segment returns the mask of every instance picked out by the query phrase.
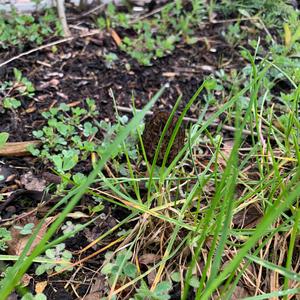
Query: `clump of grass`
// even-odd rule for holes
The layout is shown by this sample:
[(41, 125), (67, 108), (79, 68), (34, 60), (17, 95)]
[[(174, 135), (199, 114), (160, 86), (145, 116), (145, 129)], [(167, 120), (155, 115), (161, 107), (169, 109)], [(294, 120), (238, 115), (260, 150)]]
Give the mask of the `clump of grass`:
[[(237, 285), (241, 285), (253, 295), (260, 292), (265, 293), (264, 298), (281, 295), (292, 295), (300, 291), (296, 284), (290, 289), (287, 282), (292, 279), (297, 280), (297, 271), (292, 269), (292, 258), (295, 254), (295, 236), (298, 230), (295, 224), (298, 217), (298, 198), (300, 193), (299, 176), (299, 153), (297, 144), (299, 140), (296, 133), (299, 127), (295, 113), (291, 113), (290, 125), (294, 132), (288, 137), (276, 129), (272, 122), (260, 123), (272, 116), (270, 111), (265, 113), (262, 106), (258, 106), (263, 79), (270, 66), (252, 64), (253, 73), (248, 86), (236, 94), (207, 121), (201, 120), (190, 132), (186, 145), (170, 166), (161, 166), (157, 178), (153, 176), (153, 165), (148, 168), (147, 202), (140, 202), (138, 192), (135, 197), (123, 193), (117, 184), (107, 183), (112, 192), (132, 210), (133, 218), (140, 213), (140, 222), (127, 234), (125, 239), (115, 251), (116, 255), (122, 249), (126, 248), (137, 271), (141, 269), (139, 261), (146, 255), (153, 255), (152, 262), (146, 271), (138, 273), (135, 278), (124, 278), (123, 267), (127, 265), (128, 257), (118, 264), (119, 269), (115, 271), (109, 298), (125, 293), (134, 287), (138, 296), (140, 286), (145, 290), (145, 283), (148, 282), (149, 292), (155, 292), (159, 282), (169, 281), (175, 286), (180, 282), (182, 299), (188, 299), (192, 293), (198, 299), (208, 299), (218, 295), (222, 299), (230, 299)], [(202, 172), (198, 171), (197, 158), (192, 155), (198, 139), (206, 130), (216, 117), (227, 110), (234, 112), (237, 129), (230, 154), (226, 156), (222, 147), (222, 139), (212, 139), (214, 150), (209, 161)], [(262, 212), (261, 218), (257, 225), (251, 229), (234, 227), (232, 223), (232, 217), (253, 204), (257, 205)], [(286, 248), (289, 259), (283, 262), (275, 259), (270, 251), (270, 245), (274, 246), (279, 234), (285, 234), (292, 231), (291, 243)], [(279, 291), (270, 291), (269, 287), (264, 287), (262, 275), (257, 278), (255, 272), (250, 269), (261, 272), (265, 269), (272, 273), (278, 272), (284, 280), (284, 284)], [(254, 133), (249, 137), (253, 144), (248, 153), (241, 155), (241, 145), (246, 142), (241, 130), (246, 127)], [(242, 110), (237, 101), (244, 95), (250, 98), (246, 111)], [(192, 173), (187, 174), (183, 167), (187, 161), (194, 167)], [(251, 165), (258, 177), (252, 178), (247, 170)], [(284, 136), (288, 139), (286, 148), (282, 146)], [(147, 276), (152, 273), (156, 274), (150, 282)], [(136, 181), (134, 174), (130, 180)]]
[[(159, 96), (160, 92), (141, 112), (137, 113), (131, 121), (116, 137), (115, 141), (110, 144), (88, 178), (69, 192), (44, 218), (48, 216), (64, 203), (68, 204), (30, 255), (26, 255), (39, 229), (37, 228), (23, 253), (2, 282), (3, 289), (0, 299), (8, 295), (37, 256), (62, 241), (66, 236), (51, 240), (54, 233), (85, 192), (101, 196), (103, 184), (106, 190), (106, 199), (129, 210), (129, 215), (117, 225), (99, 237), (97, 242), (114, 233), (125, 224), (133, 224), (132, 229), (122, 232), (108, 245), (91, 255), (95, 256), (110, 247), (112, 251), (106, 258), (101, 267), (101, 272), (106, 275), (109, 288), (108, 299), (120, 298), (129, 293), (138, 300), (147, 295), (151, 299), (168, 299), (175, 289), (179, 291), (181, 299), (209, 299), (216, 297), (229, 300), (238, 286), (248, 293), (248, 299), (267, 299), (271, 297), (294, 295), (299, 293), (299, 268), (295, 261), (297, 257), (296, 247), (299, 225), (300, 168), (298, 105), (299, 94), (294, 91), (291, 101), (284, 103), (286, 110), (277, 118), (275, 108), (269, 109), (265, 104), (269, 92), (263, 84), (265, 76), (273, 66), (265, 61), (255, 65), (256, 58), (246, 52), (251, 68), (248, 85), (238, 91), (209, 117), (205, 119), (205, 108), (197, 123), (188, 129), (186, 144), (170, 165), (166, 164), (168, 155), (179, 127), (187, 111), (204, 89), (210, 94), (216, 85), (213, 80), (205, 81), (188, 103), (179, 118), (168, 146), (162, 165), (156, 173), (155, 161), (158, 157), (159, 145), (152, 165), (147, 164), (147, 172), (136, 173), (124, 141), (127, 135), (139, 124), (146, 112)], [(129, 176), (120, 178), (107, 178), (101, 171), (104, 165), (118, 150), (118, 145), (123, 145)], [(225, 146), (226, 142), (221, 125), (214, 133), (207, 130), (219, 115), (230, 112), (235, 124), (235, 131), (229, 151)], [(254, 205), (262, 212), (251, 227), (243, 226), (247, 209)], [(205, 163), (199, 155), (199, 141), (206, 136), (211, 155)], [(145, 181), (147, 191), (144, 197), (139, 185), (139, 181)], [(134, 187), (130, 192), (121, 185), (126, 181)], [(240, 97), (248, 98), (247, 107), (241, 106)], [(243, 220), (238, 227), (232, 220), (235, 216)], [(166, 123), (159, 144), (164, 141), (164, 135), (170, 122)], [(170, 116), (171, 120), (179, 104), (179, 98)], [(93, 243), (81, 251), (82, 253), (91, 247)], [(273, 285), (279, 286), (278, 290), (271, 289)], [(282, 121), (284, 126), (278, 126), (278, 120)], [(139, 139), (142, 145), (141, 135), (138, 130)], [(279, 247), (283, 254), (277, 255)], [(145, 161), (147, 155), (142, 151)], [(95, 187), (88, 191), (91, 184)]]

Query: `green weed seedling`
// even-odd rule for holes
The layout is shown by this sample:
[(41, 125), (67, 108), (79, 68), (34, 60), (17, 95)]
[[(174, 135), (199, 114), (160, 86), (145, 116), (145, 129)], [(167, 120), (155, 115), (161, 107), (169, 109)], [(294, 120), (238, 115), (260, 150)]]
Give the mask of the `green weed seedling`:
[(2, 112), (5, 112), (6, 109), (14, 110), (20, 107), (21, 106), (21, 102), (19, 99), (22, 97), (27, 97), (32, 98), (34, 95), (35, 89), (32, 83), (24, 76), (23, 76), (21, 71), (15, 68), (13, 70), (15, 79), (13, 80), (15, 81), (7, 81), (0, 84), (0, 92), (3, 96), (2, 108)]
[(238, 23), (233, 23), (235, 24), (231, 24), (227, 27), (226, 31), (223, 32), (223, 36), (224, 36), (227, 43), (233, 47), (237, 46), (241, 40), (242, 40), (246, 37), (246, 33), (240, 28), (240, 24)]
[[(72, 258), (72, 253), (69, 251), (65, 249), (65, 244), (61, 243), (52, 248), (46, 250), (45, 253), (46, 258), (52, 259), (54, 261), (60, 261), (62, 260), (66, 262), (70, 262)], [(58, 272), (62, 271), (62, 270), (66, 269), (70, 271), (74, 268), (70, 267), (69, 268), (64, 264), (57, 264), (54, 262), (52, 263), (43, 263), (38, 266), (35, 272), (37, 276), (41, 275), (46, 272), (49, 274), (53, 272), (53, 271)]]
[(107, 29), (121, 27), (126, 29), (130, 28), (137, 34), (133, 37), (125, 36), (123, 42), (120, 46), (122, 50), (138, 61), (141, 65), (152, 66), (152, 61), (165, 56), (173, 52), (177, 43), (182, 40), (189, 44), (193, 44), (199, 40), (195, 37), (194, 29), (199, 23), (205, 14), (203, 3), (198, 0), (191, 1), (192, 9), (186, 10), (181, 0), (177, 0), (172, 3), (165, 5), (161, 12), (153, 16), (153, 17), (130, 23), (130, 15), (123, 12), (118, 12), (115, 6), (111, 3), (108, 5), (105, 18), (100, 16), (97, 21), (98, 26), (102, 29), (107, 28)]
[(0, 135), (0, 148), (2, 148), (6, 143), (8, 139), (9, 135), (9, 134), (5, 132), (1, 132)]
[[(98, 114), (94, 100), (88, 98), (86, 101), (86, 109), (78, 107), (71, 108), (63, 102), (59, 107), (52, 108), (48, 111), (41, 114), (47, 121), (47, 125), (40, 130), (33, 131), (34, 136), (42, 141), (43, 145), (41, 150), (31, 147), (29, 149), (32, 154), (52, 163), (57, 172), (67, 175), (77, 164), (81, 160), (86, 160), (91, 153), (96, 152), (100, 157), (105, 152), (107, 146), (120, 131), (124, 128), (128, 121), (128, 116), (117, 117), (119, 123), (112, 124), (103, 120), (99, 122), (95, 118)], [(136, 146), (137, 134), (134, 130), (131, 135), (125, 140), (129, 158), (133, 160), (137, 160), (137, 148)], [(124, 175), (128, 174), (126, 164), (120, 164), (117, 160), (113, 160), (113, 164), (117, 171)], [(118, 149), (114, 157), (124, 155), (123, 146), (119, 144)], [(103, 139), (100, 141), (94, 138), (100, 128), (103, 133)], [(90, 117), (92, 121), (83, 121)]]
[(32, 234), (32, 231), (35, 225), (33, 223), (29, 223), (23, 226), (14, 226), (14, 228), (18, 230), (21, 235), (27, 235)]
[(105, 63), (106, 67), (110, 69), (113, 68), (114, 64), (118, 59), (118, 56), (114, 53), (112, 52), (110, 52), (104, 55)]
[(5, 99), (4, 97), (3, 103), (3, 107), (6, 109), (12, 109), (10, 110), (16, 109), (21, 106), (21, 102), (20, 101), (15, 99), (15, 98), (6, 97)]
[[(261, 1), (254, 0), (246, 1), (239, 1), (223, 0), (223, 1), (216, 3), (218, 1), (212, 1), (215, 5), (215, 10), (223, 15), (227, 17), (238, 14), (251, 18), (252, 17), (254, 18), (258, 16), (261, 18), (267, 28), (273, 28), (280, 29), (282, 24), (283, 20), (285, 20), (295, 12), (292, 6), (288, 2), (280, 0), (277, 3), (271, 0)], [(254, 24), (259, 28), (259, 24)]]
[(69, 171), (75, 167), (78, 161), (79, 154), (79, 150), (71, 149), (67, 150), (62, 150), (61, 154), (53, 155), (52, 157), (52, 161), (54, 164), (55, 169), (60, 173), (65, 173)]
[[(194, 288), (198, 288), (199, 286), (199, 278), (196, 276), (192, 276), (189, 282), (189, 285)], [(173, 282), (180, 283), (181, 281), (181, 276), (179, 272), (175, 272), (171, 274), (171, 278)]]
[(58, 108), (52, 108), (47, 112), (42, 113), (42, 115), (47, 121), (47, 125), (42, 128), (41, 130), (33, 131), (33, 135), (44, 143), (41, 151), (32, 147), (30, 149), (31, 153), (34, 155), (50, 161), (54, 164), (55, 169), (60, 173), (66, 173), (73, 169), (80, 159), (86, 159), (91, 152), (96, 151), (96, 144), (89, 139), (97, 133), (98, 129), (89, 121), (84, 122), (82, 121), (88, 117), (96, 117), (98, 114), (94, 100), (87, 98), (86, 103), (87, 109), (77, 107), (75, 108), (71, 108), (63, 102)]
[(0, 228), (0, 251), (4, 251), (7, 247), (7, 243), (6, 242), (11, 240), (12, 238), (10, 232), (5, 228)]
[[(74, 232), (76, 230), (80, 227), (82, 227), (78, 224), (76, 225), (71, 222), (72, 221), (67, 221), (61, 228), (64, 234), (71, 233), (69, 232)], [(71, 237), (72, 237), (75, 235), (73, 234)]]
[[(101, 271), (102, 274), (107, 276), (108, 280), (109, 283), (112, 284), (117, 276), (120, 281), (126, 280), (126, 278), (131, 278), (131, 279), (135, 278), (136, 274), (137, 274), (137, 270), (136, 266), (132, 263), (130, 261), (132, 256), (132, 252), (128, 251), (125, 250), (118, 253), (115, 259), (112, 260), (112, 261), (105, 264)], [(108, 252), (105, 256), (107, 260), (111, 257), (112, 253)], [(119, 270), (121, 267), (121, 271)]]
[(36, 18), (31, 15), (21, 15), (14, 11), (8, 18), (4, 13), (0, 13), (0, 48), (5, 49), (12, 47), (16, 47), (22, 50), (25, 44), (39, 45), (43, 43), (44, 39), (49, 37), (49, 35), (62, 35), (62, 29), (59, 21), (54, 11), (50, 9), (45, 11), (45, 14), (37, 18)]
[(137, 300), (149, 299), (150, 300), (167, 300), (171, 298), (169, 294), (170, 290), (172, 289), (172, 285), (169, 282), (165, 281), (160, 282), (152, 292), (146, 284), (142, 279), (141, 284), (141, 285), (137, 290), (136, 294), (134, 295), (134, 299)]
[[(96, 122), (97, 126), (104, 132), (104, 137), (102, 141), (101, 140), (101, 145), (98, 149), (98, 153), (101, 155), (108, 145), (120, 131), (122, 131), (128, 122), (128, 116), (117, 116), (117, 123), (113, 124), (109, 122), (102, 120), (100, 122)], [(126, 150), (130, 159), (135, 161), (138, 157), (137, 146), (137, 140), (138, 138), (136, 130), (131, 132), (131, 134), (127, 137), (125, 142), (126, 146)], [(128, 174), (126, 164), (120, 163), (116, 160), (113, 160), (113, 164), (118, 172), (122, 172), (124, 176), (124, 174)], [(123, 145), (119, 145), (117, 149), (116, 153), (113, 158), (119, 157), (124, 154), (124, 149)], [(143, 123), (138, 126), (140, 129), (143, 127)]]

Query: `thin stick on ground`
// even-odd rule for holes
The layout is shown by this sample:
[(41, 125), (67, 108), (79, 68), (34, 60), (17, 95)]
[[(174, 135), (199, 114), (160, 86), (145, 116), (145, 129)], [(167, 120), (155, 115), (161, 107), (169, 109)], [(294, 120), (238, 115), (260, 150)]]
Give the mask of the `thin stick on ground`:
[(66, 18), (65, 9), (64, 0), (56, 0), (57, 8), (58, 15), (63, 29), (64, 35), (66, 37), (70, 37), (71, 35), (71, 33), (68, 27), (67, 21)]
[(7, 60), (0, 64), (0, 68), (16, 60), (35, 52), (60, 44), (70, 41), (77, 38), (82, 38), (98, 34), (101, 34), (102, 32), (98, 30), (92, 30), (91, 32), (85, 33), (81, 35), (68, 37), (63, 39), (46, 44), (30, 50), (22, 53)]

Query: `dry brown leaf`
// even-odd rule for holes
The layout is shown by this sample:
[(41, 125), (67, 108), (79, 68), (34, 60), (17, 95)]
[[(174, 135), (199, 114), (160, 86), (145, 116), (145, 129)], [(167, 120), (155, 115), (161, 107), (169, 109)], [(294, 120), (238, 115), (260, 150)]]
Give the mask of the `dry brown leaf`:
[(154, 283), (156, 275), (156, 270), (151, 271), (147, 276), (147, 279), (150, 286), (152, 286), (153, 282)]
[[(29, 216), (19, 220), (13, 225), (10, 229), (12, 240), (7, 242), (8, 246), (7, 252), (11, 255), (21, 255), (30, 237), (30, 235), (21, 235), (20, 232), (15, 226), (22, 226), (22, 227), (29, 223), (33, 223), (34, 224), (34, 228), (32, 230), (33, 232), (39, 221), (36, 217), (37, 216)], [(28, 253), (29, 255), (37, 244), (38, 245), (42, 238), (46, 232), (50, 224), (55, 220), (57, 216), (53, 216), (55, 217), (51, 217), (47, 218), (41, 228), (32, 244)]]
[(228, 140), (223, 143), (224, 144), (221, 150), (221, 152), (218, 157), (218, 164), (223, 167), (226, 167), (227, 163), (227, 161), (229, 158), (234, 145), (234, 140)]
[(120, 37), (114, 29), (111, 29), (110, 34), (111, 32), (111, 35), (117, 46), (120, 46), (122, 43), (122, 41)]
[(233, 216), (233, 225), (239, 228), (254, 228), (259, 221), (262, 216), (262, 213), (260, 209), (254, 204), (250, 204), (250, 205), (238, 212)]
[(26, 273), (25, 273), (22, 278), (21, 281), (21, 283), (23, 287), (27, 287), (30, 283), (30, 281), (33, 277)]
[(34, 106), (32, 106), (28, 108), (24, 111), (28, 114), (32, 113), (36, 111), (36, 107)]
[(105, 280), (104, 276), (101, 276), (97, 277), (91, 287), (90, 292), (92, 293), (97, 292), (102, 289), (105, 285)]
[(103, 296), (104, 295), (100, 292), (94, 292), (87, 295), (87, 296), (82, 299), (86, 300), (100, 300)]
[(41, 90), (45, 89), (49, 87), (55, 88), (59, 85), (60, 81), (55, 78), (52, 78), (52, 79), (46, 82), (43, 82), (39, 87), (40, 91)]
[(241, 300), (243, 299), (251, 296), (248, 291), (248, 290), (243, 287), (240, 286), (236, 286), (236, 287), (232, 295), (231, 300)]
[(65, 100), (69, 100), (69, 96), (64, 93), (60, 92), (57, 92), (57, 95)]
[(73, 212), (68, 214), (67, 216), (73, 219), (87, 218), (90, 216), (79, 211), (76, 212)]
[(84, 300), (97, 300), (101, 299), (102, 296), (103, 298), (103, 292), (102, 292), (105, 288), (105, 281), (106, 283), (104, 276), (100, 276), (98, 277), (97, 277), (91, 287), (90, 292), (85, 298), (84, 296)]
[(43, 292), (45, 289), (48, 283), (47, 281), (43, 281), (41, 282), (37, 282), (35, 287), (35, 291), (38, 295), (38, 293), (43, 293)]
[(24, 185), (24, 186), (26, 190), (37, 191), (44, 191), (46, 187), (46, 181), (41, 177), (34, 176), (32, 172), (31, 171), (27, 173), (22, 175), (20, 179), (21, 184)]
[(139, 258), (139, 263), (142, 264), (146, 265), (154, 263), (160, 259), (160, 256), (155, 254), (147, 253), (145, 254), (144, 254), (140, 257)]
[[(236, 286), (230, 299), (231, 300), (241, 300), (251, 296), (246, 288), (240, 286)], [(215, 292), (212, 297), (212, 300), (220, 300), (220, 297), (218, 293), (216, 292)]]

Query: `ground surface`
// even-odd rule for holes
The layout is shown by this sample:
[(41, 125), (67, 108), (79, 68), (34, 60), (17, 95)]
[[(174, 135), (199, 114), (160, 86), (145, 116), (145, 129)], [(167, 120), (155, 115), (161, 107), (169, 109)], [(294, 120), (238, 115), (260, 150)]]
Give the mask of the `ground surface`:
[[(66, 103), (74, 107), (83, 107), (83, 103), (86, 98), (93, 98), (96, 102), (99, 120), (115, 122), (115, 112), (111, 90), (119, 107), (131, 108), (133, 95), (136, 108), (142, 108), (164, 84), (169, 83), (169, 87), (158, 101), (156, 107), (170, 111), (180, 94), (184, 96), (178, 110), (181, 111), (203, 81), (205, 77), (221, 69), (228, 73), (233, 70), (241, 70), (245, 65), (244, 59), (239, 55), (238, 50), (227, 43), (222, 34), (228, 23), (215, 23), (207, 22), (196, 30), (198, 42), (192, 45), (179, 43), (173, 53), (163, 58), (154, 60), (152, 66), (143, 67), (118, 48), (110, 33), (103, 32), (80, 38), (79, 34), (85, 34), (83, 30), (72, 29), (74, 39), (56, 45), (56, 52), (50, 47), (39, 50), (10, 62), (0, 69), (2, 81), (13, 80), (13, 68), (18, 68), (34, 85), (36, 89), (34, 99), (22, 98), (19, 110), (7, 111), (0, 116), (0, 132), (9, 132), (9, 142), (18, 142), (36, 140), (32, 133), (46, 125), (41, 113), (61, 103)], [(35, 216), (36, 207), (43, 199), (43, 192), (25, 188), (24, 179), (31, 172), (34, 178), (45, 180), (45, 184), (57, 184), (59, 177), (51, 173), (51, 165), (34, 156), (1, 158), (1, 171), (8, 179), (0, 184), (0, 193), (5, 196), (2, 206), (1, 216), (3, 224), (16, 215), (26, 224), (33, 218), (39, 218), (54, 204), (57, 198), (51, 198), (51, 190), (46, 197), (46, 201)], [(32, 278), (28, 286), (33, 291), (36, 287), (36, 281), (48, 280), (45, 292), (49, 299), (75, 299), (92, 292), (88, 289), (92, 285), (96, 291), (107, 290), (102, 275), (98, 275), (97, 271), (104, 258), (103, 253), (90, 258), (79, 270), (77, 274), (66, 273), (51, 277), (43, 276), (35, 279), (34, 270), (36, 266), (32, 266), (28, 273)], [(118, 222), (128, 215), (127, 210), (107, 203), (104, 208), (105, 218), (96, 221), (84, 231), (66, 241), (66, 248), (73, 253), (77, 260), (93, 253), (101, 247), (97, 244), (83, 253), (83, 257), (78, 252), (90, 243), (99, 235), (114, 227)], [(254, 226), (260, 216), (260, 212), (254, 205), (244, 213), (242, 222), (240, 216), (235, 216), (234, 221), (236, 227)], [(203, 96), (188, 112), (189, 117), (198, 118), (205, 102)], [(93, 204), (91, 197), (85, 196), (75, 210), (88, 214), (86, 207)], [(92, 20), (73, 12), (70, 24), (88, 24)], [(109, 67), (104, 59), (102, 54), (113, 51), (119, 59)], [(18, 50), (0, 51), (1, 63), (18, 54)], [(78, 164), (77, 170), (87, 174), (91, 169), (91, 163), (89, 159)], [(108, 244), (116, 238), (111, 236), (102, 240), (102, 245)], [(129, 33), (117, 28), (118, 35), (122, 38)], [(180, 299), (175, 287), (171, 295), (172, 299)], [(224, 130), (224, 139), (232, 137), (232, 132)], [(284, 90), (279, 85), (278, 92)], [(118, 114), (126, 114), (121, 109)], [(45, 42), (53, 42), (55, 38)], [(85, 299), (99, 299), (90, 297)], [(26, 180), (33, 182), (32, 178)], [(249, 146), (245, 142), (244, 147)], [(247, 293), (241, 288), (243, 293)]]

